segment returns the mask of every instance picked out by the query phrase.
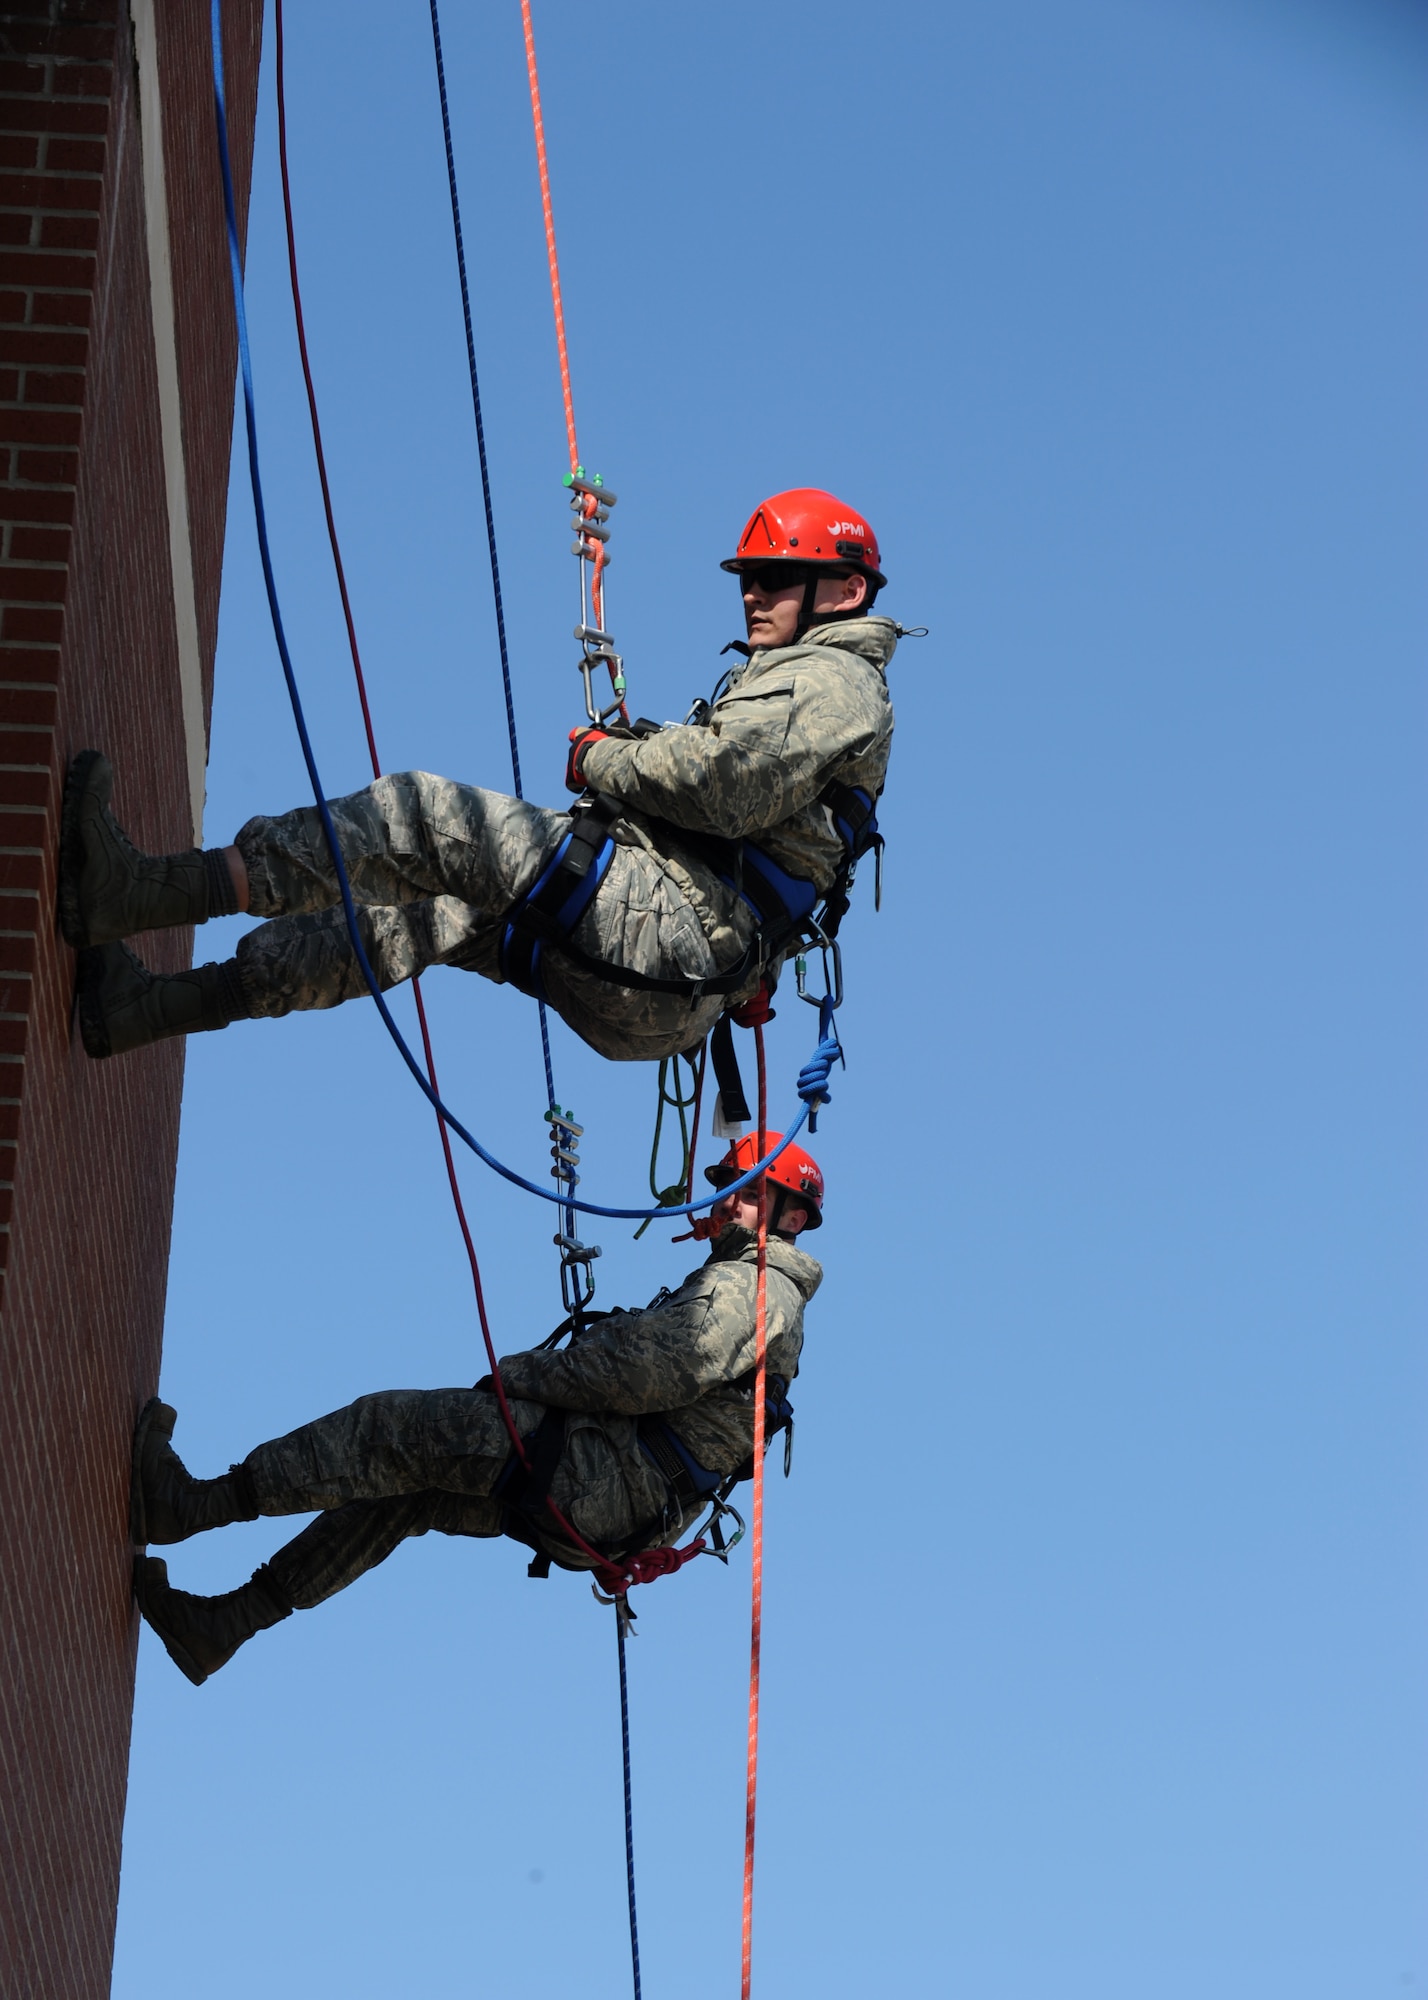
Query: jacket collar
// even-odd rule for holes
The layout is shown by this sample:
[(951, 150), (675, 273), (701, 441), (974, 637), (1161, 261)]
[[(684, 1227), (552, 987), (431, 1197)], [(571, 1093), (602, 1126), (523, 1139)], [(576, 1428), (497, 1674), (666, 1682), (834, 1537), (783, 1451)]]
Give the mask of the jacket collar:
[[(811, 1299), (821, 1283), (823, 1275), (822, 1266), (812, 1256), (778, 1236), (769, 1235), (766, 1258), (770, 1268), (778, 1271), (795, 1285), (805, 1302)], [(743, 1261), (752, 1264), (757, 1263), (757, 1241), (755, 1232), (736, 1225), (727, 1225), (711, 1245), (709, 1261)]]
[(756, 649), (749, 657), (748, 665), (735, 670), (730, 680), (737, 683), (748, 671), (759, 671), (771, 664), (787, 662), (810, 650), (844, 650), (855, 654), (884, 671), (889, 663), (897, 646), (898, 630), (895, 620), (875, 615), (864, 618), (811, 626), (798, 641), (788, 647)]

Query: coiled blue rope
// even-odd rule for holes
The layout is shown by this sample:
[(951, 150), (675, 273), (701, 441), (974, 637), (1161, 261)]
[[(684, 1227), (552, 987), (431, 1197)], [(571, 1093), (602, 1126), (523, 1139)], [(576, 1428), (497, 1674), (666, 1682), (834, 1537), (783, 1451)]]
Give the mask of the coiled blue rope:
[[(287, 641), (272, 564), (259, 460), (255, 399), (230, 154), (223, 65), (221, 0), (211, 0), (211, 31), (216, 127), (222, 179), (243, 393), (248, 459), (261, 564), (277, 647), (302, 752), (337, 878), (348, 933), (358, 965), (385, 1027), (416, 1084), (445, 1124), (481, 1161), (508, 1182), (551, 1204), (613, 1219), (673, 1218), (691, 1215), (755, 1181), (795, 1139), (817, 1104), (827, 1101), (826, 1081), (832, 1058), (806, 1089), (801, 1075), (799, 1089), (804, 1107), (778, 1146), (736, 1180), (698, 1201), (667, 1208), (603, 1206), (539, 1185), (502, 1163), (479, 1142), (447, 1107), (422, 1070), (390, 1012), (362, 942), (348, 876), (315, 757)], [(818, 1067), (817, 1054), (803, 1075)]]

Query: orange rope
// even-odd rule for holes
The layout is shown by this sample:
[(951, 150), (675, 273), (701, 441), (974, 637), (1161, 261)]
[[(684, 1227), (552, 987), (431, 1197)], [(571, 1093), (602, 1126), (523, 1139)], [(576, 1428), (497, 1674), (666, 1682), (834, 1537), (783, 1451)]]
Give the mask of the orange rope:
[(544, 221), (546, 242), (571, 471), (575, 472), (579, 459), (553, 213), (530, 0), (521, 0), (525, 47)]
[[(533, 25), (531, 0), (521, 0), (521, 6), (528, 78), (535, 139), (564, 410), (571, 471), (578, 474), (580, 468), (566, 332)], [(607, 561), (604, 545), (596, 538), (586, 537), (585, 547), (593, 550), (591, 585), (591, 612), (596, 628), (603, 631), (605, 614), (603, 574)], [(600, 502), (587, 494), (582, 511), (587, 518), (596, 514)]]
[[(753, 1448), (753, 1497), (751, 1521), (751, 1639), (746, 1784), (746, 1820), (742, 1923), (742, 2000), (749, 2000), (751, 1989), (753, 1888), (758, 1760), (761, 1646), (764, 1449), (766, 1414), (767, 1278), (768, 1202), (766, 1176), (757, 1183), (759, 1197), (756, 1308), (756, 1343)], [(754, 1026), (758, 1074), (758, 1158), (767, 1152), (767, 1094), (762, 1024)]]

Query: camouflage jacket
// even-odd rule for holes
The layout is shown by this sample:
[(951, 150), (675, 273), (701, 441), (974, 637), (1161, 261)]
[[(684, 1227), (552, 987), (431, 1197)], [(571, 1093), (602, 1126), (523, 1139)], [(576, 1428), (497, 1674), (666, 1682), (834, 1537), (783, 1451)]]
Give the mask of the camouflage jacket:
[(782, 868), (827, 893), (844, 851), (820, 792), (833, 780), (878, 794), (885, 780), (894, 719), (885, 677), (899, 630), (889, 618), (872, 617), (812, 627), (797, 645), (759, 650), (734, 672), (702, 721), (669, 726), (641, 740), (608, 739), (590, 747), (581, 766), (589, 786), (627, 806), (632, 839), (666, 856), (695, 878), (697, 904), (708, 866), (679, 840), (679, 830), (731, 840), (749, 837)]
[[(663, 1415), (700, 1464), (715, 1473), (731, 1473), (752, 1450), (752, 1386), (740, 1382), (755, 1365), (757, 1249), (749, 1231), (730, 1227), (714, 1241), (709, 1259), (676, 1290), (641, 1311), (612, 1313), (563, 1350), (532, 1351), (507, 1357), (498, 1364), (507, 1395), (573, 1411)], [(790, 1383), (797, 1373), (802, 1344), (803, 1308), (821, 1283), (822, 1267), (810, 1256), (778, 1237), (770, 1237), (767, 1254), (767, 1368)]]

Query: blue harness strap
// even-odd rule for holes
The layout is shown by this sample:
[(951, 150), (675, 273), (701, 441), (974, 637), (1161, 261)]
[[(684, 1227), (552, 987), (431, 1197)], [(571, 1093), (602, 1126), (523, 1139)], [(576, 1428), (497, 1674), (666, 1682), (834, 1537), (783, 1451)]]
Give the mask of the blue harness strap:
[[(808, 926), (821, 899), (825, 910), (818, 928), (832, 938), (846, 909), (851, 871), (862, 854), (882, 846), (872, 794), (834, 781), (820, 795), (843, 845), (844, 857), (832, 887), (823, 898), (813, 882), (791, 874), (751, 841), (709, 843), (720, 852), (709, 857), (726, 885), (738, 894), (757, 918), (759, 928), (751, 945), (735, 966), (709, 979), (664, 979), (608, 964), (576, 949), (570, 940), (607, 874), (616, 845), (610, 832), (622, 809), (616, 801), (590, 792), (573, 808), (571, 829), (528, 893), (508, 913), (501, 936), (500, 969), (504, 978), (543, 1002), (547, 997), (541, 977), (542, 948), (549, 942), (588, 972), (631, 988), (691, 995), (737, 993), (775, 952)], [(698, 848), (701, 840), (686, 829), (672, 829), (679, 839)]]
[(540, 1000), (546, 999), (540, 972), (541, 949), (546, 941), (564, 944), (587, 911), (607, 873), (616, 847), (609, 830), (621, 810), (614, 802), (592, 794), (573, 809), (571, 828), (527, 895), (509, 912), (502, 936), (500, 966), (504, 978)]

